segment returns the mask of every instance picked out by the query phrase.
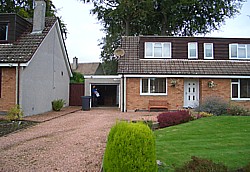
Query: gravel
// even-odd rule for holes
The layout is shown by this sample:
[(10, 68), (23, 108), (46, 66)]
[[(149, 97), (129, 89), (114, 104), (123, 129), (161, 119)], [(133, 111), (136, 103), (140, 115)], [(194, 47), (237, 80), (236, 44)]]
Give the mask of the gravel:
[(29, 128), (13, 133), (6, 136), (0, 137), (0, 171), (8, 172), (9, 171), (23, 171), (27, 172), (32, 171), (87, 171), (95, 172), (100, 171), (107, 138), (110, 128), (114, 125), (117, 120), (130, 120), (147, 119), (155, 120), (158, 113), (152, 112), (143, 112), (123, 113), (115, 109), (103, 109), (97, 108), (90, 111), (73, 110), (69, 108), (72, 111), (63, 110), (65, 111), (54, 113), (45, 113), (47, 114), (27, 118), (27, 119), (37, 121), (44, 121)]

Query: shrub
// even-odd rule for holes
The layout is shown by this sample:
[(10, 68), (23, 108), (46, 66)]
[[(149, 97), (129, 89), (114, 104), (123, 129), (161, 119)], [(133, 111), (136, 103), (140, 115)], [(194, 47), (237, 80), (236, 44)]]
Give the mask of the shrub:
[(227, 111), (227, 115), (236, 116), (250, 116), (250, 111), (247, 109), (243, 107), (235, 105), (231, 105), (228, 109)]
[(207, 112), (217, 116), (222, 115), (227, 113), (227, 110), (229, 106), (228, 103), (227, 103), (219, 97), (208, 97), (205, 101), (200, 104), (195, 110), (199, 112)]
[(211, 113), (205, 112), (201, 112), (198, 114), (202, 117), (210, 117), (214, 115)]
[(62, 99), (59, 99), (52, 101), (52, 107), (54, 111), (60, 111), (63, 106), (64, 106), (65, 102), (66, 101)]
[(21, 109), (20, 105), (17, 105), (13, 107), (7, 112), (7, 119), (12, 121), (13, 120), (17, 120), (22, 119), (23, 115), (23, 111)]
[(198, 158), (199, 157), (192, 156), (191, 158), (192, 160), (186, 163), (183, 167), (177, 168), (176, 167), (175, 172), (226, 172), (228, 171), (226, 166), (222, 164), (217, 164), (215, 163), (210, 160)]
[(112, 127), (109, 134), (106, 148), (104, 156), (103, 167), (105, 172), (116, 172), (125, 171), (129, 172), (133, 171), (138, 172), (145, 171), (150, 172), (157, 171), (156, 157), (155, 144), (155, 139), (153, 134), (149, 127), (142, 123), (128, 123), (123, 121), (118, 123)]
[(159, 115), (157, 117), (159, 123), (159, 127), (162, 128), (175, 125), (186, 122), (190, 121), (192, 118), (190, 113), (188, 112), (190, 111), (184, 110), (179, 110), (177, 111), (171, 111), (163, 113), (162, 113)]

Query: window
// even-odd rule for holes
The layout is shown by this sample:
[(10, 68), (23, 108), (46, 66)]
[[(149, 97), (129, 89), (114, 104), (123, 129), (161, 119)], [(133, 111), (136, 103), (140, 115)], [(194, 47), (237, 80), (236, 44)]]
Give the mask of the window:
[(142, 79), (141, 80), (141, 95), (165, 95), (167, 94), (166, 83), (166, 78), (144, 78)]
[(230, 59), (243, 59), (250, 58), (250, 44), (229, 44), (229, 55)]
[(213, 43), (204, 43), (204, 59), (213, 59)]
[(232, 79), (231, 82), (231, 91), (232, 89), (231, 95), (232, 99), (248, 99), (246, 100), (250, 99), (250, 79)]
[(167, 42), (146, 42), (145, 45), (145, 58), (171, 58), (171, 43)]
[(8, 30), (8, 25), (6, 24), (1, 24), (0, 22), (0, 40), (7, 40)]
[(189, 59), (198, 58), (198, 53), (197, 42), (190, 42), (192, 43), (188, 43), (188, 57)]

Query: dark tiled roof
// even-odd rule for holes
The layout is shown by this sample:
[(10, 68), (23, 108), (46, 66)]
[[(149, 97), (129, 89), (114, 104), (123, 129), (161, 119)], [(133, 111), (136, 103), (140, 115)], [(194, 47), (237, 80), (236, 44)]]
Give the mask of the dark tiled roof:
[(46, 18), (45, 27), (45, 28), (41, 34), (32, 34), (32, 28), (30, 28), (18, 38), (18, 40), (11, 44), (0, 44), (0, 63), (18, 63), (16, 62), (24, 63), (29, 61), (32, 57), (35, 52), (52, 27), (55, 23), (57, 19), (54, 17), (48, 17), (50, 18)]
[[(96, 62), (98, 63), (92, 62), (94, 63), (78, 63), (78, 66), (76, 70), (72, 70), (75, 72), (78, 72), (84, 75), (103, 75), (104, 73), (100, 63)], [(71, 66), (72, 68), (72, 63)]]
[(173, 59), (163, 60), (153, 60), (139, 59), (139, 37), (123, 37), (122, 47), (125, 51), (125, 55), (120, 58), (118, 65), (118, 73), (123, 74), (141, 74), (148, 75), (146, 74), (165, 75), (239, 75), (250, 76), (250, 61), (222, 60), (190, 60), (186, 59), (178, 60)]

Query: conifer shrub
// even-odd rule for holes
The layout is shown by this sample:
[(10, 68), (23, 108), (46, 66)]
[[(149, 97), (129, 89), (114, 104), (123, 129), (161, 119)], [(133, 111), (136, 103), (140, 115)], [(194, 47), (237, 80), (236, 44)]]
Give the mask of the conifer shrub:
[(170, 126), (172, 126), (187, 122), (191, 120), (192, 118), (190, 113), (188, 112), (190, 111), (184, 110), (179, 110), (177, 111), (171, 111), (162, 113), (157, 116), (158, 121), (159, 123), (159, 127), (162, 128)]
[(117, 122), (111, 129), (109, 134), (106, 148), (104, 156), (103, 167), (104, 172), (118, 172), (122, 171), (131, 172), (157, 172), (156, 156), (155, 145), (155, 140), (154, 136), (152, 132), (148, 126), (142, 123), (130, 123), (122, 121), (123, 122)]

